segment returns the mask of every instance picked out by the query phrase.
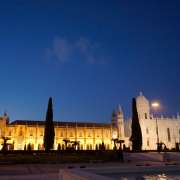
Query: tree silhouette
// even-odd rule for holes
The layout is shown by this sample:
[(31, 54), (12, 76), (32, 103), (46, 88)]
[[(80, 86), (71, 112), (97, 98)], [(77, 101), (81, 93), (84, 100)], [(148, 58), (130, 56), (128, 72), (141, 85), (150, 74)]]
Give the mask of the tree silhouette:
[(112, 139), (112, 140), (114, 144), (113, 150), (117, 150), (117, 146), (116, 143), (118, 142), (118, 138), (114, 138), (116, 139)]
[(55, 134), (54, 130), (53, 117), (53, 111), (52, 98), (50, 97), (49, 99), (47, 112), (46, 115), (45, 127), (44, 132), (44, 145), (45, 151), (49, 152), (51, 148), (52, 150), (54, 143), (54, 138)]
[(2, 139), (3, 139), (2, 147), (1, 151), (4, 153), (6, 153), (8, 150), (8, 145), (10, 145), (10, 144), (6, 142), (11, 139), (8, 137), (4, 137), (3, 135)]
[(65, 149), (67, 150), (68, 143), (70, 143), (70, 140), (68, 139), (63, 139), (63, 140), (65, 144)]
[(142, 147), (142, 134), (140, 125), (139, 120), (137, 109), (136, 100), (134, 97), (132, 100), (132, 124), (131, 126), (132, 132), (130, 140), (132, 141), (132, 150), (137, 152), (140, 151), (141, 151)]
[[(75, 150), (78, 149), (79, 145), (80, 145), (80, 141), (71, 141), (73, 149)], [(77, 148), (76, 149), (76, 147), (77, 147)]]

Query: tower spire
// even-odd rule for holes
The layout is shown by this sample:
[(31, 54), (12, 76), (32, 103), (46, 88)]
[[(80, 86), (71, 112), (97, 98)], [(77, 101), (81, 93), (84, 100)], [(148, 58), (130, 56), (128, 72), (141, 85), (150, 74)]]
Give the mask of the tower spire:
[(113, 127), (117, 126), (116, 125), (116, 111), (114, 109), (112, 113), (112, 118), (111, 122)]
[(143, 96), (143, 92), (141, 90), (139, 93), (140, 96)]
[(117, 111), (118, 109), (118, 113), (122, 113), (123, 112), (122, 109), (121, 105), (119, 103), (118, 107)]

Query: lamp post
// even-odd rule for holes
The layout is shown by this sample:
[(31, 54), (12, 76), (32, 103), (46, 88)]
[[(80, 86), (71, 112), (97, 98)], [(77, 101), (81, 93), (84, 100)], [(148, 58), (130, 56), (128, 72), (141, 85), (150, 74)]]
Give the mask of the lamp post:
[[(158, 128), (157, 117), (155, 118), (156, 122), (156, 128), (157, 142), (157, 150), (159, 150), (159, 143), (160, 145), (159, 139), (159, 135)], [(157, 112), (157, 110), (160, 106), (161, 105), (157, 102), (153, 102), (151, 105), (153, 109)]]

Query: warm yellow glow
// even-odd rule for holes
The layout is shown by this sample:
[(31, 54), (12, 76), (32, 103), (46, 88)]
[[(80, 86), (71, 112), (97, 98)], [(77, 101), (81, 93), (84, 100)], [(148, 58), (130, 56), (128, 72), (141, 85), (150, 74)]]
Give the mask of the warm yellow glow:
[(161, 105), (157, 102), (153, 102), (152, 105), (153, 108), (157, 108)]
[(113, 132), (112, 137), (112, 139), (116, 139), (117, 137), (117, 132)]

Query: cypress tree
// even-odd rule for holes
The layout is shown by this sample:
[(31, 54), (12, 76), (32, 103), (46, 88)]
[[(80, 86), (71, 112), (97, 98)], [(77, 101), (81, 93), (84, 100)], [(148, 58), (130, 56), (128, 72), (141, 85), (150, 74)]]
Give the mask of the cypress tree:
[(132, 129), (131, 133), (132, 132), (130, 140), (132, 141), (132, 150), (137, 152), (140, 151), (141, 151), (142, 147), (142, 134), (140, 125), (139, 120), (137, 109), (136, 100), (134, 97), (132, 100), (132, 120), (131, 131)]
[(47, 112), (46, 114), (46, 118), (44, 132), (44, 147), (46, 152), (47, 150), (47, 152), (51, 149), (53, 148), (54, 142), (54, 138), (55, 134), (54, 130), (53, 117), (53, 111), (52, 98), (50, 97), (49, 99)]

